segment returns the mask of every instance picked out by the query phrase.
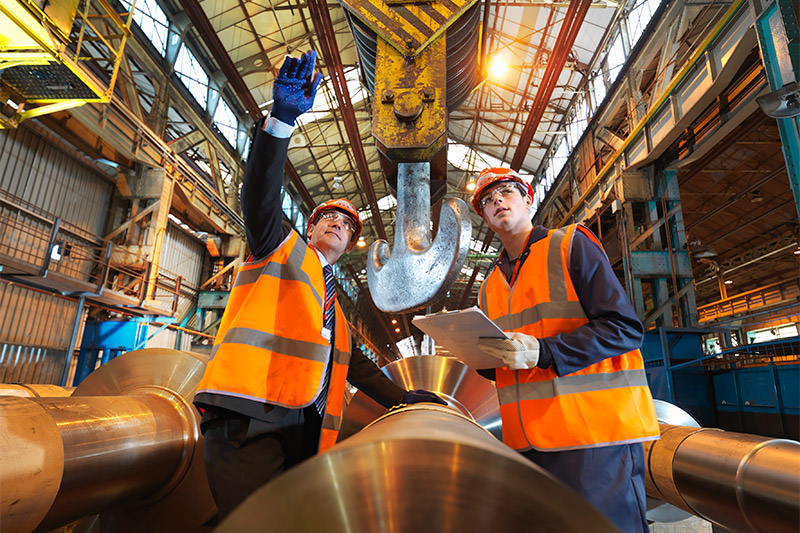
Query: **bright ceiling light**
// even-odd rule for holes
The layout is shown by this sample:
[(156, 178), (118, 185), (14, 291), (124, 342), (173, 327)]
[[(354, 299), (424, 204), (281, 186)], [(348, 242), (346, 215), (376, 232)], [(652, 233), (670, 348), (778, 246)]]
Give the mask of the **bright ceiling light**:
[(397, 324), (397, 319), (392, 319), (391, 322), (393, 325), (396, 324)]
[(725, 279), (724, 284), (729, 285), (733, 283), (733, 281), (731, 280), (726, 280)]
[(491, 59), (489, 63), (488, 69), (489, 73), (492, 78), (502, 78), (505, 74), (508, 68), (507, 62), (504, 56), (500, 54), (498, 54)]
[(474, 179), (470, 179), (467, 183), (465, 189), (470, 192), (474, 191), (476, 186), (475, 180)]
[(365, 247), (367, 243), (366, 242), (363, 237), (360, 237), (357, 242), (357, 246), (361, 248)]
[(400, 328), (395, 328), (395, 332), (398, 333), (400, 332)]

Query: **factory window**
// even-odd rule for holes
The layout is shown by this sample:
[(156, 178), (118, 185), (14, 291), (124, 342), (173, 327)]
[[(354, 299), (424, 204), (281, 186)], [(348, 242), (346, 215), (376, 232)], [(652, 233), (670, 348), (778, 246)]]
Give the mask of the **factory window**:
[(613, 84), (622, 68), (626, 60), (626, 56), (624, 50), (622, 34), (618, 32), (611, 47), (610, 47), (606, 61), (608, 70), (608, 75), (609, 83)]
[(192, 52), (185, 45), (181, 46), (176, 59), (175, 70), (180, 79), (198, 103), (206, 109), (208, 93), (208, 75), (202, 68)]
[(460, 143), (450, 142), (448, 145), (448, 163), (459, 170), (478, 173), (485, 168), (490, 167), (509, 167), (510, 165), (493, 156), (476, 150)]
[(238, 128), (239, 123), (237, 118), (234, 114), (230, 107), (224, 99), (220, 99), (214, 114), (214, 122), (224, 136), (234, 148), (237, 146)]
[(553, 167), (552, 177), (548, 177), (547, 187), (549, 189), (555, 179), (560, 173), (567, 161), (570, 153), (568, 144), (565, 139), (562, 138), (558, 146), (554, 152), (551, 159)]
[(798, 336), (798, 329), (795, 323), (758, 330), (748, 331), (746, 335), (747, 335), (748, 344), (754, 344), (778, 339)]
[(588, 122), (588, 108), (586, 104), (586, 100), (583, 95), (579, 95), (575, 107), (575, 113), (567, 127), (567, 133), (570, 146), (575, 147), (577, 143), (587, 126)]
[[(155, 0), (137, 0), (134, 11), (133, 19), (147, 37), (163, 57), (166, 50), (167, 38), (169, 23), (166, 15)], [(121, 0), (122, 5), (129, 10), (131, 3), (129, 0)]]
[(606, 91), (606, 87), (602, 70), (595, 74), (590, 83), (591, 89), (591, 93), (593, 98), (594, 110), (601, 105), (607, 93)]
[(627, 24), (629, 39), (631, 46), (635, 46), (658, 7), (661, 0), (638, 0), (631, 8), (627, 20)]
[(306, 217), (300, 208), (300, 204), (289, 193), (284, 187), (281, 191), (282, 199), (282, 209), (287, 218), (303, 238), (306, 234)]

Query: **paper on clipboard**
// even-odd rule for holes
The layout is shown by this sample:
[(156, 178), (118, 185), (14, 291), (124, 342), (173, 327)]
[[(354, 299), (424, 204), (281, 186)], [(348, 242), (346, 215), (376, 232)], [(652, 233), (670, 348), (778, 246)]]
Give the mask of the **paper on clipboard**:
[(478, 345), (479, 339), (483, 337), (496, 338), (508, 338), (502, 330), (493, 322), (477, 307), (473, 306), (467, 309), (423, 316), (416, 316), (411, 320), (415, 326), (434, 339), (434, 341), (448, 351), (453, 356), (461, 360), (469, 366), (476, 369), (489, 368), (495, 368), (504, 365), (501, 360), (479, 349)]

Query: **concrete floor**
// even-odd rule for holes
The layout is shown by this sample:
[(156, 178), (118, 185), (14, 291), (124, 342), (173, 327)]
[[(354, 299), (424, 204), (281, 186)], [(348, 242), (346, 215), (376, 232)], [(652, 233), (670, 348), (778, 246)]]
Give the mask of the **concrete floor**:
[(691, 517), (677, 522), (667, 523), (654, 523), (650, 525), (651, 533), (712, 533), (712, 527), (711, 523), (698, 517)]

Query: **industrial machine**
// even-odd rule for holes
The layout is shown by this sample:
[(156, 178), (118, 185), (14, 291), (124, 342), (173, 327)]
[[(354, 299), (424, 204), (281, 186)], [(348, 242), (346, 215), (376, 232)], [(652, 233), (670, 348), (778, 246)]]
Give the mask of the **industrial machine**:
[[(392, 362), (385, 372), (405, 387), (426, 387), (447, 399), (449, 407), (426, 404), (399, 407), (369, 416), (369, 407), (358, 410), (358, 394), (344, 413), (347, 420), (353, 412), (366, 427), (323, 453), (289, 471), (257, 491), (216, 529), (220, 531), (251, 530), (256, 523), (264, 531), (446, 531), (502, 530), (613, 531), (604, 517), (573, 492), (498, 441), (499, 408), (493, 386), (455, 358), (422, 356)], [(95, 371), (69, 396), (59, 387), (50, 398), (46, 389), (0, 390), (0, 487), (0, 531), (48, 530), (78, 521), (85, 530), (192, 531), (204, 524), (215, 512), (203, 467), (197, 410), (189, 403), (205, 363), (191, 353), (162, 349), (144, 349), (117, 357)], [(656, 402), (663, 438), (645, 445), (647, 491), (653, 520), (672, 521), (693, 513), (732, 531), (795, 532), (800, 518), (800, 442), (700, 428), (686, 413), (668, 403)], [(527, 509), (537, 508), (535, 524)], [(342, 423), (357, 432), (359, 423)]]
[(468, 205), (460, 199), (451, 198), (443, 200), (436, 237), (432, 239), (430, 206), (437, 203), (445, 195), (447, 178), (447, 112), (461, 103), (480, 82), (480, 2), (476, 0), (458, 0), (450, 2), (415, 2), (403, 0), (341, 0), (356, 42), (363, 81), (374, 95), (372, 130), (387, 180), (397, 195), (397, 214), (393, 248), (384, 239), (374, 242), (368, 253), (367, 274), (370, 293), (377, 307), (385, 312), (403, 312), (421, 308), (446, 294), (464, 264), (471, 237), (471, 224)]

